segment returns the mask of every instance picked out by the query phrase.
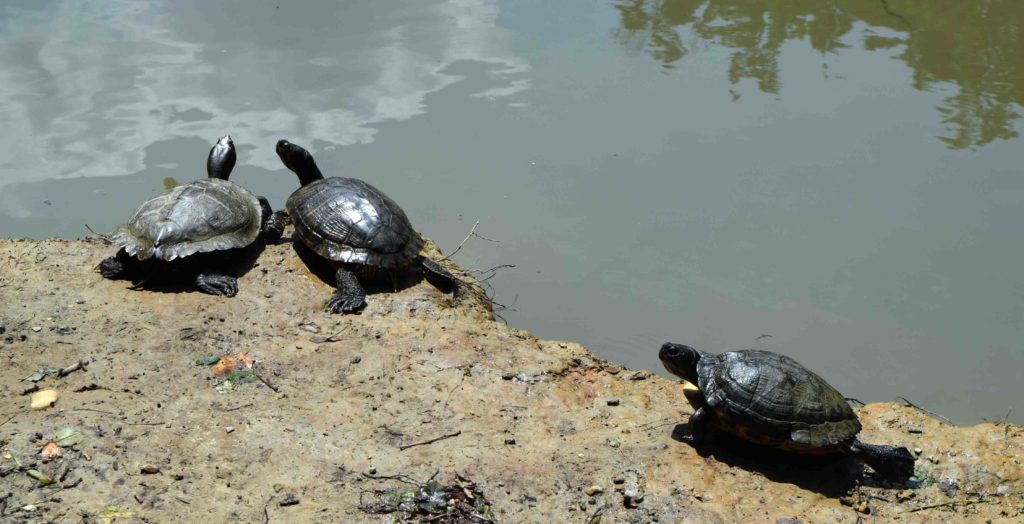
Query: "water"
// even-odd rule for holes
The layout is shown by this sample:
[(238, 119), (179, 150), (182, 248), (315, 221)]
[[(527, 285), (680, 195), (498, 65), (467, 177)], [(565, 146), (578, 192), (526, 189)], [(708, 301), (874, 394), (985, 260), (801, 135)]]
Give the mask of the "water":
[(506, 320), (541, 336), (581, 341), (601, 356), (635, 367), (660, 370), (655, 351), (667, 339), (713, 351), (753, 346), (787, 353), (824, 375), (845, 394), (869, 402), (902, 396), (965, 424), (1024, 412), (1024, 253), (1018, 228), (1024, 220), (1024, 165), (1019, 134), (1024, 101), (1024, 6), (1015, 0), (980, 2), (906, 0), (823, 2), (663, 1), (394, 0), (382, 2), (304, 2), (301, 6), (251, 2), (5, 2), (0, 19), (0, 235), (77, 237), (117, 226), (141, 200), (164, 190), (165, 184), (202, 177), (205, 155), (215, 138), (231, 132), (240, 151), (234, 179), (280, 205), (297, 184), (273, 154), (273, 142), (283, 137), (312, 149), (325, 173), (363, 177), (399, 201), (419, 228), (449, 252), (479, 223), (455, 260), (479, 271), (509, 263), (490, 279)]

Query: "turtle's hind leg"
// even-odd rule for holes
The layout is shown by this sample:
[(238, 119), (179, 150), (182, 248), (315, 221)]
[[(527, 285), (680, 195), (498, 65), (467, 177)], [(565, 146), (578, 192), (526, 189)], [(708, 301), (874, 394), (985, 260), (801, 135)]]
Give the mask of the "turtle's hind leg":
[(332, 297), (327, 303), (325, 308), (328, 312), (337, 313), (350, 313), (358, 310), (366, 305), (366, 293), (354, 273), (343, 267), (337, 270), (336, 275), (336, 291)]
[(901, 483), (905, 482), (914, 474), (915, 458), (906, 447), (897, 447), (862, 443), (858, 440), (854, 440), (849, 447), (849, 453), (867, 464), (881, 476), (888, 480)]
[(436, 262), (426, 257), (420, 257), (420, 264), (422, 268), (423, 277), (433, 285), (444, 292), (448, 292), (457, 293), (460, 281)]
[(200, 273), (196, 278), (195, 282), (198, 287), (206, 293), (231, 297), (236, 295), (238, 291), (237, 279), (234, 277), (213, 273)]

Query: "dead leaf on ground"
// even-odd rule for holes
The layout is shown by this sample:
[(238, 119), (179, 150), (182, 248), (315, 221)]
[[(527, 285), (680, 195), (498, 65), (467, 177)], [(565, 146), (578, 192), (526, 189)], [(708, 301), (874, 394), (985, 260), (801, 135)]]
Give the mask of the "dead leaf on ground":
[(61, 453), (61, 447), (51, 440), (44, 445), (39, 454), (41, 459), (44, 461), (54, 460), (52, 459), (59, 457)]
[(42, 472), (36, 469), (30, 469), (26, 471), (28, 476), (38, 481), (40, 486), (47, 486), (56, 482), (56, 481), (52, 476)]
[(57, 431), (54, 436), (53, 441), (56, 444), (61, 447), (66, 447), (73, 446), (79, 443), (83, 440), (84, 436), (79, 430), (70, 427), (66, 427)]
[(254, 363), (253, 357), (243, 352), (235, 355), (225, 355), (213, 366), (212, 371), (214, 377), (219, 378), (225, 377), (233, 371), (238, 371), (251, 369)]

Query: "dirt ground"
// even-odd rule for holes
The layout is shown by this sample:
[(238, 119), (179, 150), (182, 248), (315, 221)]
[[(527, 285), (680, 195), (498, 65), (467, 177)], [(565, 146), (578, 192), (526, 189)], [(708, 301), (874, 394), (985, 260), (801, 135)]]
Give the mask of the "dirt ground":
[[(113, 250), (96, 241), (0, 241), (0, 522), (457, 522), (795, 522), (1024, 522), (1024, 427), (994, 423), (957, 428), (897, 402), (859, 407), (864, 441), (906, 446), (918, 454), (917, 477), (905, 486), (888, 486), (845, 457), (794, 457), (757, 450), (723, 437), (701, 454), (677, 439), (691, 411), (677, 382), (601, 360), (576, 343), (541, 340), (493, 320), (486, 298), (472, 290), (453, 299), (425, 282), (405, 280), (399, 292), (378, 288), (360, 315), (328, 315), (321, 310), (332, 289), (308, 270), (289, 244), (269, 246), (240, 279), (240, 294), (230, 299), (181, 289), (132, 290), (129, 282), (103, 280), (93, 267)], [(256, 368), (216, 379), (209, 358), (243, 352), (257, 361)], [(30, 408), (35, 390), (55, 390), (60, 397), (50, 408)]]

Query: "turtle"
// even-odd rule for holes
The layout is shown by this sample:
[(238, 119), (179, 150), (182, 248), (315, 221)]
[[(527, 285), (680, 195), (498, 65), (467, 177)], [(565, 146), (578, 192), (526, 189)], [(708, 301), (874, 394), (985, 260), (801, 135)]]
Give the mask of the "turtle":
[(681, 438), (695, 447), (703, 443), (709, 426), (714, 426), (734, 434), (750, 442), (790, 452), (809, 454), (846, 453), (871, 466), (881, 477), (896, 482), (906, 482), (914, 473), (915, 458), (906, 448), (864, 443), (855, 438), (862, 428), (860, 421), (843, 396), (823, 379), (788, 356), (761, 350), (739, 350), (716, 354), (699, 351), (689, 346), (667, 342), (660, 349), (659, 358), (669, 372), (696, 386), (697, 390), (686, 391), (687, 397), (696, 409), (690, 420), (691, 433)]
[[(281, 237), (275, 222), (281, 218), (274, 214), (266, 198), (256, 196), (248, 190), (228, 180), (236, 161), (236, 150), (229, 134), (218, 140), (209, 153), (207, 163), (208, 178), (178, 186), (140, 205), (126, 223), (109, 235), (109, 239), (120, 248), (117, 254), (102, 261), (97, 267), (102, 276), (109, 279), (128, 278), (145, 280), (148, 275), (165, 272), (164, 264), (188, 257), (203, 258), (200, 265), (210, 266), (210, 257), (200, 257), (199, 254), (243, 248), (252, 244), (259, 237), (270, 243)], [(216, 295), (234, 296), (238, 290), (236, 278), (213, 271), (210, 267), (200, 267), (194, 283), (202, 291)], [(181, 267), (181, 263), (174, 263), (176, 269)]]
[(359, 279), (389, 272), (393, 280), (398, 271), (416, 265), (427, 280), (443, 291), (457, 293), (460, 281), (436, 262), (419, 254), (426, 241), (413, 227), (401, 207), (380, 190), (361, 179), (323, 176), (312, 156), (306, 149), (282, 139), (276, 143), (276, 151), (284, 165), (298, 177), (301, 186), (288, 197), (284, 211), (274, 213), (285, 218), (273, 220), (281, 229), (286, 222), (291, 222), (299, 242), (335, 266), (336, 291), (324, 307), (331, 313), (352, 313), (366, 306), (366, 294)]

